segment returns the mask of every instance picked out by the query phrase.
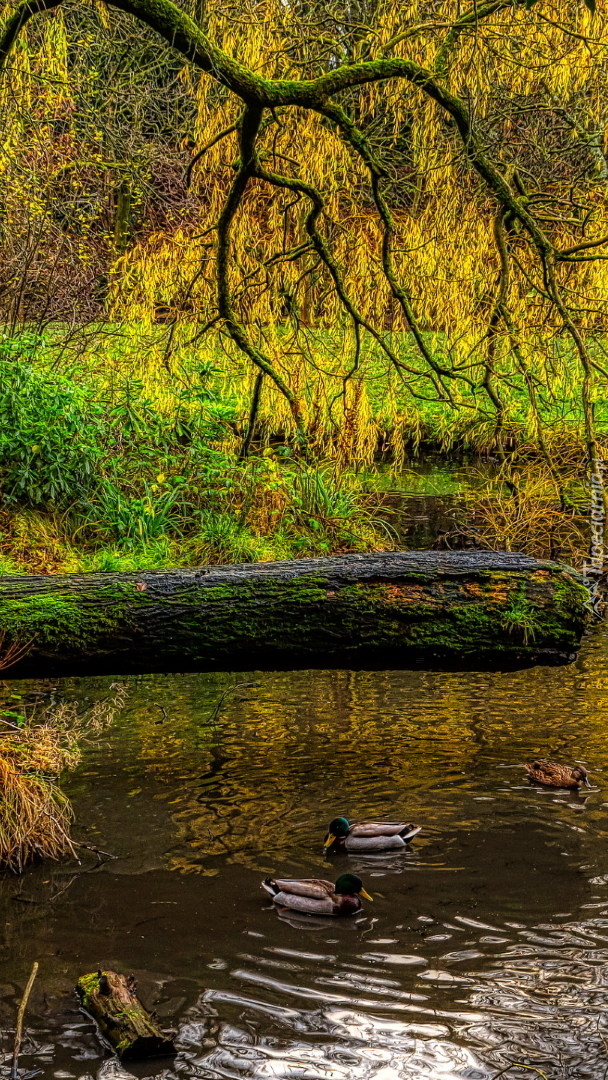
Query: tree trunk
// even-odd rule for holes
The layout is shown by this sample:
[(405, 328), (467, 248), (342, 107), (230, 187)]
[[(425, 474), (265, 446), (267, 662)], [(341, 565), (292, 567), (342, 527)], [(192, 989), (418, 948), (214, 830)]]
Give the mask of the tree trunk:
[(93, 1018), (120, 1058), (133, 1059), (166, 1054), (175, 1054), (175, 1048), (171, 1039), (167, 1038), (152, 1015), (146, 1010), (136, 996), (136, 988), (133, 976), (126, 977), (111, 971), (98, 972), (80, 977), (77, 984), (77, 989), (84, 1008)]
[(461, 664), (563, 662), (573, 659), (587, 621), (589, 594), (574, 570), (514, 553), (472, 551), (452, 552), (419, 551), (369, 554), (244, 565), (117, 573), (0, 578), (0, 631), (5, 630), (5, 642), (32, 643), (27, 653), (11, 670), (10, 675), (111, 674), (157, 671), (282, 669), (296, 667), (404, 667), (447, 660)]

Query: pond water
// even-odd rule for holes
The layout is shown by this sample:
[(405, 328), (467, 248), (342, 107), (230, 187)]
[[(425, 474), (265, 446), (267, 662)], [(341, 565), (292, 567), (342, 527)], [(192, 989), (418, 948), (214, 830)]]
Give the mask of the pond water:
[[(74, 836), (118, 856), (99, 865), (87, 851), (81, 864), (38, 865), (19, 879), (1, 878), (0, 1023), (7, 1052), (18, 999), (34, 959), (41, 967), (31, 1000), (22, 1066), (62, 1080), (96, 1073), (104, 1056), (89, 1020), (79, 1012), (73, 989), (77, 977), (101, 966), (136, 975), (143, 1002), (178, 1032), (179, 1057), (128, 1066), (141, 1077), (166, 1071), (180, 1078), (289, 1078), (293, 1080), (490, 1080), (513, 1062), (538, 1068), (551, 1080), (600, 1080), (608, 1071), (608, 804), (603, 782), (608, 775), (608, 627), (590, 637), (574, 666), (513, 672), (351, 671), (162, 675), (130, 678), (128, 705), (113, 729), (88, 748), (81, 766), (65, 782), (78, 818)], [(359, 872), (374, 899), (361, 916), (344, 920), (300, 917), (275, 910), (259, 886), (263, 875), (336, 877), (346, 868)], [(354, 817), (406, 818), (424, 826), (404, 854), (323, 859), (322, 842), (328, 821), (339, 812)], [(565, 761), (584, 760), (590, 769), (594, 790), (581, 794), (532, 788), (515, 765), (539, 753)], [(107, 693), (108, 679), (78, 679), (56, 685), (15, 683), (16, 693), (61, 695), (85, 701)], [(240, 682), (256, 683), (230, 692), (214, 718), (221, 692)], [(506, 1075), (520, 1080), (539, 1074), (513, 1067)]]
[(440, 454), (425, 453), (422, 457), (413, 455), (407, 458), (401, 470), (395, 471), (390, 465), (377, 467), (372, 474), (363, 477), (364, 484), (370, 491), (386, 493), (387, 520), (394, 531), (398, 546), (408, 550), (431, 548), (441, 537), (450, 536), (448, 547), (457, 547), (462, 543), (453, 533), (463, 522), (463, 513), (467, 497), (481, 490), (496, 473), (496, 460), (490, 457), (463, 456), (459, 463)]

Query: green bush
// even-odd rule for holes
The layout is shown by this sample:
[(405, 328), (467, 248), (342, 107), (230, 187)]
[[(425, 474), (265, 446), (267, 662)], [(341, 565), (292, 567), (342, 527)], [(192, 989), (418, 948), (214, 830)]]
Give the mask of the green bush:
[(343, 474), (335, 462), (312, 463), (295, 460), (286, 447), (268, 448), (244, 461), (238, 459), (242, 437), (232, 400), (224, 401), (212, 381), (215, 369), (201, 364), (188, 386), (173, 389), (167, 399), (153, 400), (137, 377), (115, 373), (110, 380), (96, 370), (73, 367), (63, 376), (54, 370), (52, 352), (42, 339), (23, 334), (18, 340), (0, 339), (0, 503), (5, 505), (8, 530), (0, 539), (7, 561), (4, 573), (11, 572), (15, 558), (48, 569), (105, 571), (207, 562), (245, 562), (373, 547), (393, 540), (386, 509), (365, 491), (357, 478)]
[[(7, 502), (48, 509), (82, 500), (91, 490), (96, 481), (96, 468), (102, 454), (102, 406), (94, 402), (90, 393), (75, 382), (60, 375), (42, 372), (26, 359), (13, 356), (15, 347), (9, 340), (0, 344), (0, 481), (3, 499)], [(18, 347), (23, 351), (23, 341)]]

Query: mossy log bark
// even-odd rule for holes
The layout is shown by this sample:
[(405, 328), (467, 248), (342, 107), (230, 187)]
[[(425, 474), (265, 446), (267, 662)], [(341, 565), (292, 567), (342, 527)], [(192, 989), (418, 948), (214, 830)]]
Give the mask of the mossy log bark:
[(172, 1054), (176, 1052), (172, 1040), (166, 1037), (153, 1016), (148, 1012), (137, 998), (135, 982), (132, 976), (126, 977), (111, 971), (100, 971), (80, 977), (77, 988), (83, 1006), (96, 1022), (101, 1032), (121, 1058), (133, 1060), (163, 1054)]
[(33, 641), (29, 652), (9, 673), (15, 675), (55, 676), (65, 674), (198, 670), (251, 670), (255, 668), (362, 666), (407, 666), (451, 660), (462, 664), (568, 662), (576, 654), (587, 619), (588, 593), (577, 574), (567, 568), (514, 553), (421, 551), (369, 554), (246, 565), (122, 573), (0, 578), (0, 627), (11, 641)]

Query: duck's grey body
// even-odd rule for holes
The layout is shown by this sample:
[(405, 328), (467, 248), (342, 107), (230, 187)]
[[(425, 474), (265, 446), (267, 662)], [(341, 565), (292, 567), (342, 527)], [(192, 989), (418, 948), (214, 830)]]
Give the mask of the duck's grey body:
[(297, 911), (304, 912), (309, 914), (328, 915), (334, 915), (334, 906), (332, 900), (327, 896), (322, 899), (309, 896), (303, 896), (289, 892), (280, 891), (273, 895), (273, 899), (276, 904)]
[(348, 852), (359, 853), (398, 850), (403, 849), (413, 837), (421, 831), (421, 827), (405, 823), (367, 822), (352, 824), (344, 841), (344, 847)]
[(351, 875), (346, 875), (338, 879), (336, 885), (323, 879), (279, 879), (268, 877), (262, 883), (262, 887), (269, 893), (276, 904), (300, 912), (319, 915), (334, 915), (353, 914), (360, 910), (362, 905), (359, 893), (341, 892), (336, 891), (342, 881), (347, 880), (358, 882), (362, 895), (367, 896), (358, 877)]

